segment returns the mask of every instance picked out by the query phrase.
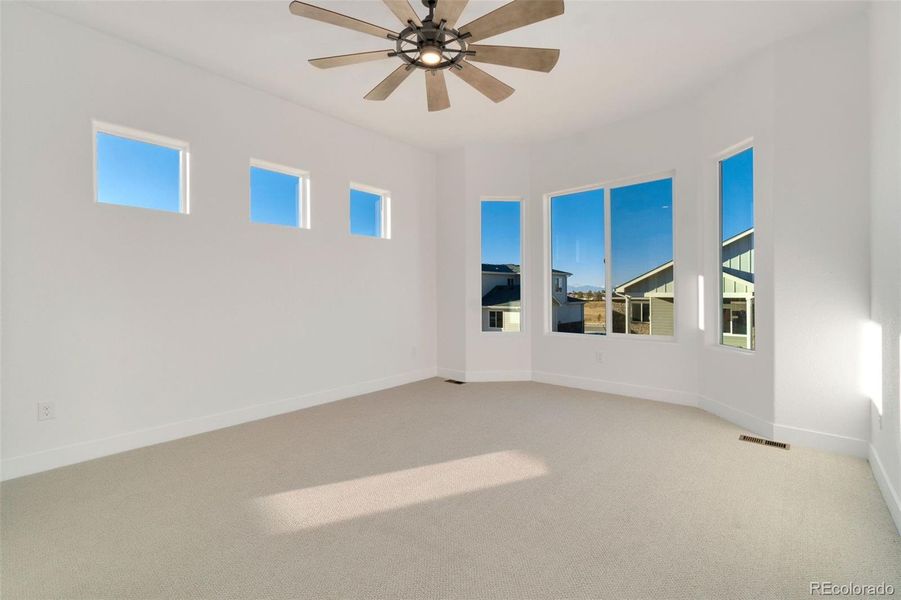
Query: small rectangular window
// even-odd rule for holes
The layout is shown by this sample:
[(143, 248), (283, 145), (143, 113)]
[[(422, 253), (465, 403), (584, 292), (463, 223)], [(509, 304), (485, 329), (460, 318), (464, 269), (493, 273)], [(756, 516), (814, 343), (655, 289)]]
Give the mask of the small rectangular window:
[(302, 171), (262, 161), (252, 160), (250, 164), (250, 222), (305, 228), (309, 228), (308, 209), (308, 175)]
[(169, 212), (188, 213), (188, 143), (157, 135), (94, 121), (93, 126), (95, 161), (95, 198), (98, 203), (135, 207)]
[(380, 238), (390, 238), (390, 199), (387, 193), (364, 186), (352, 185), (350, 189), (350, 232), (355, 235)]
[(756, 347), (755, 304), (754, 200), (753, 171), (753, 148), (749, 148), (719, 161), (720, 217), (720, 279), (722, 323), (720, 341), (723, 345), (752, 350)]
[(516, 332), (520, 331), (522, 307), (521, 298), (521, 203), (517, 200), (483, 200), (481, 204), (481, 286), (482, 308), (482, 331), (493, 331)]
[(612, 279), (615, 285), (613, 292), (613, 331), (617, 333), (670, 336), (674, 335), (674, 266), (673, 259), (672, 178), (666, 178), (612, 189), (610, 193), (611, 211), (611, 239)]

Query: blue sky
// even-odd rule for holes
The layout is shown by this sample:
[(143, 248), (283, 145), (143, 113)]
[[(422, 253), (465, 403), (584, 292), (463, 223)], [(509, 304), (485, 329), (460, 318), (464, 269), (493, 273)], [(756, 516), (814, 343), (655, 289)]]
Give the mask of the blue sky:
[(604, 220), (604, 189), (598, 189), (557, 196), (551, 199), (551, 214), (552, 268), (573, 273), (569, 280), (569, 288), (585, 285), (604, 287), (605, 282), (604, 267), (605, 243)]
[(739, 233), (753, 227), (753, 149), (750, 148), (721, 162), (722, 226), (722, 236), (723, 241), (730, 238)]
[(672, 190), (672, 178), (611, 189), (612, 275), (614, 285), (620, 285), (673, 259)]
[(519, 264), (521, 255), (520, 222), (520, 201), (483, 201), (481, 207), (482, 246), (481, 251), (481, 262), (495, 264)]
[(300, 182), (299, 178), (295, 176), (276, 172), (256, 167), (250, 167), (251, 221), (257, 223), (264, 223), (296, 227), (300, 225), (298, 197)]
[(379, 237), (381, 233), (381, 226), (380, 209), (381, 197), (377, 194), (367, 192), (351, 188), (350, 193), (350, 230), (352, 234)]
[(98, 132), (96, 140), (97, 150), (97, 185), (99, 202), (178, 212), (180, 208), (180, 151), (178, 150)]

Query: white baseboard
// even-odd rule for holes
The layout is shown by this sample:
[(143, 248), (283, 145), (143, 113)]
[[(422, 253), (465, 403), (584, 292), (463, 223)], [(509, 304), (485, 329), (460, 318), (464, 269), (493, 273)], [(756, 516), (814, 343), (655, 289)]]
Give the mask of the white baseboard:
[(472, 382), (492, 382), (515, 381), (532, 381), (532, 371), (465, 371), (463, 381)]
[(773, 424), (773, 439), (802, 446), (841, 454), (867, 458), (869, 450), (869, 442), (865, 440), (785, 425)]
[(532, 371), (532, 380), (538, 382), (612, 394), (675, 404), (691, 406), (698, 406), (698, 400), (696, 395), (688, 392), (630, 384), (577, 376), (556, 374), (538, 371)]
[(700, 396), (698, 406), (702, 409), (751, 432), (769, 439), (773, 439), (773, 423), (746, 412), (707, 397)]
[(36, 453), (3, 459), (0, 468), (0, 479), (7, 480), (134, 449), (298, 410), (309, 407), (377, 391), (433, 377), (437, 374), (434, 367), (319, 391), (292, 398), (263, 403), (219, 413), (121, 434), (105, 438), (54, 448)]
[(467, 382), (493, 382), (516, 381), (532, 381), (532, 372), (527, 370), (517, 370), (513, 371), (501, 370), (466, 371), (462, 370), (438, 367), (437, 372), (438, 376), (445, 379), (450, 379)]
[(898, 490), (894, 489), (875, 448), (873, 445), (869, 445), (868, 458), (871, 468), (879, 488), (888, 507), (897, 530), (901, 535), (901, 495)]
[(462, 370), (453, 369), (442, 367), (437, 367), (437, 373), (438, 377), (445, 379), (452, 379), (458, 381), (465, 381), (466, 372)]

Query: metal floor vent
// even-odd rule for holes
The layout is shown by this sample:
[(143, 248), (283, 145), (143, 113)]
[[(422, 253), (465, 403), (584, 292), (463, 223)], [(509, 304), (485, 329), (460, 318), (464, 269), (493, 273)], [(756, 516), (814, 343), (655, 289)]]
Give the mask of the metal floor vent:
[(769, 440), (763, 438), (745, 435), (743, 434), (739, 436), (739, 440), (752, 443), (774, 447), (779, 448), (786, 450), (790, 450), (790, 445), (786, 443)]
[(448, 379), (444, 382), (460, 385), (461, 385), (465, 383), (465, 382), (457, 380), (452, 379)]

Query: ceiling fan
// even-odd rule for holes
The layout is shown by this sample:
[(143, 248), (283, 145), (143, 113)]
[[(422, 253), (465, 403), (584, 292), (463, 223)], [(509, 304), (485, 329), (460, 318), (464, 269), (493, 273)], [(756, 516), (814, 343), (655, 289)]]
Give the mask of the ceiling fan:
[(450, 103), (443, 71), (449, 70), (494, 102), (499, 102), (512, 95), (514, 89), (473, 65), (473, 61), (544, 72), (552, 71), (559, 57), (559, 49), (485, 45), (475, 43), (499, 34), (564, 14), (564, 0), (515, 0), (458, 28), (456, 22), (469, 0), (421, 0), (429, 14), (421, 20), (407, 0), (382, 0), (406, 27), (398, 33), (364, 21), (296, 0), (289, 5), (293, 14), (394, 41), (396, 48), (312, 59), (309, 63), (319, 68), (331, 68), (396, 57), (403, 63), (367, 94), (364, 99), (380, 101), (387, 99), (415, 69), (424, 69), (425, 75), (428, 111), (449, 109)]

